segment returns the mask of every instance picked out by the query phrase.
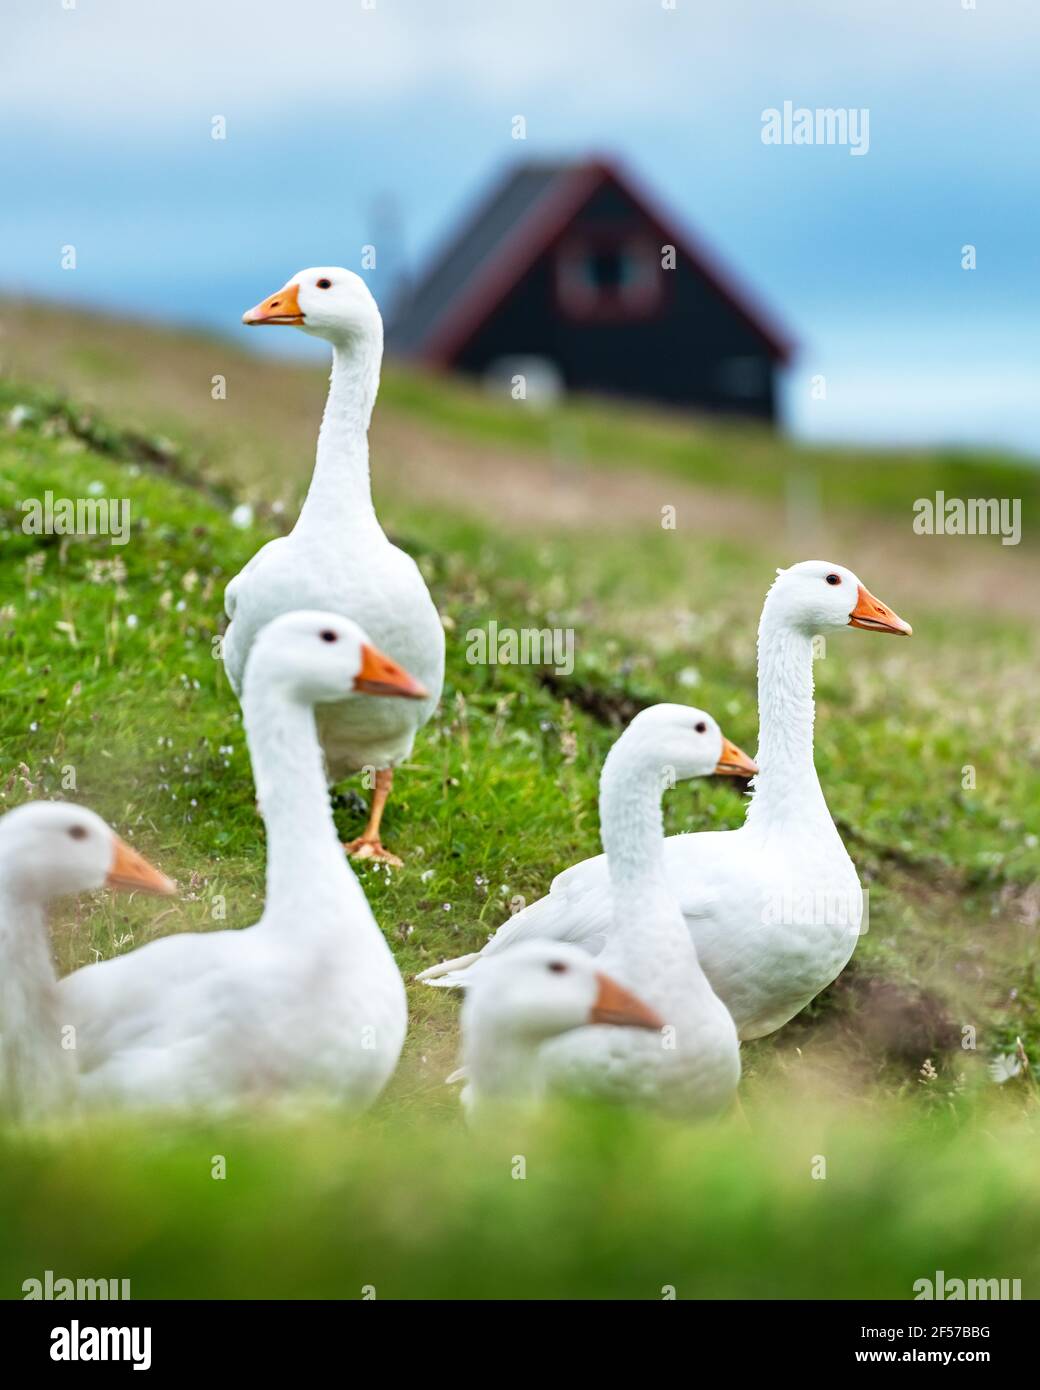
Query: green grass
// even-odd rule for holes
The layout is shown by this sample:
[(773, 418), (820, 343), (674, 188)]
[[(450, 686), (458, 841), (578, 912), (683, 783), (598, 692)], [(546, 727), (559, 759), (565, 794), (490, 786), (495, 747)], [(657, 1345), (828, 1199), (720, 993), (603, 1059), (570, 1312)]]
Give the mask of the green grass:
[[(751, 1135), (732, 1125), (692, 1133), (639, 1116), (562, 1111), (532, 1129), (471, 1138), (443, 1077), (456, 1061), (455, 998), (413, 988), (407, 1056), (386, 1098), (369, 1118), (289, 1122), (265, 1115), (217, 1127), (141, 1119), (82, 1131), (62, 1128), (4, 1139), (2, 1292), (17, 1296), (22, 1279), (43, 1271), (132, 1276), (136, 1295), (345, 1294), (374, 1283), (381, 1296), (656, 1296), (669, 1283), (683, 1296), (908, 1296), (912, 1281), (940, 1268), (966, 1276), (1035, 1276), (1037, 1108), (1026, 1081), (992, 1085), (982, 1062), (1021, 1036), (1038, 1059), (1036, 932), (1040, 870), (1040, 747), (1035, 729), (1036, 645), (1034, 627), (1000, 604), (947, 604), (941, 574), (925, 559), (893, 590), (881, 573), (861, 576), (916, 627), (910, 643), (855, 632), (833, 640), (817, 667), (817, 763), (829, 802), (871, 893), (870, 930), (847, 974), (788, 1030), (744, 1050)], [(264, 849), (237, 706), (215, 656), (223, 586), (279, 523), (267, 510), (246, 530), (231, 525), (230, 508), (260, 422), (225, 449), (201, 436), (186, 413), (137, 410), (121, 415), (62, 403), (49, 388), (0, 382), (0, 804), (63, 794), (93, 806), (182, 885), (173, 907), (100, 896), (60, 907), (52, 925), (62, 972), (173, 930), (200, 930), (255, 921), (262, 904)], [(448, 626), (448, 676), (441, 708), (398, 778), (385, 825), (387, 841), (407, 856), (403, 872), (364, 867), (361, 880), (406, 974), (480, 944), (519, 898), (538, 896), (558, 869), (597, 850), (596, 789), (599, 766), (617, 731), (604, 715), (661, 699), (688, 699), (713, 711), (735, 742), (755, 747), (754, 626), (778, 554), (769, 535), (684, 536), (650, 528), (582, 537), (381, 488), (378, 505), (389, 528), (420, 560)], [(501, 625), (574, 627), (575, 674), (551, 685), (530, 669), (467, 665), (465, 633), (495, 617)], [(25, 536), (19, 501), (45, 493), (131, 498), (131, 541)], [(390, 378), (387, 406), (467, 438), (506, 418), (466, 392), (431, 397), (424, 382)], [(679, 787), (666, 800), (669, 831), (740, 824), (742, 797), (724, 779)], [(667, 470), (659, 438), (683, 432), (578, 405), (576, 413), (617, 446), (606, 467), (619, 467), (627, 450)], [(711, 483), (739, 432), (688, 439), (690, 471)], [(768, 493), (768, 460), (791, 451), (756, 435), (756, 466), (730, 482)], [(345, 838), (362, 824), (362, 808), (342, 797), (337, 814)], [(854, 499), (863, 509), (896, 505), (879, 482)], [(270, 463), (258, 455), (252, 495), (262, 499)], [(227, 1182), (210, 1178), (211, 1155), (228, 1155)], [(994, 554), (976, 548), (963, 556), (988, 574)], [(828, 1157), (827, 1181), (808, 1176), (813, 1154)], [(958, 1049), (963, 1026), (977, 1030), (977, 1053)], [(509, 1176), (514, 1154), (529, 1158), (524, 1182)], [(927, 1055), (939, 1071), (933, 1082), (918, 1076)], [(95, 370), (111, 381), (113, 346)]]
[[(791, 1124), (774, 1115), (752, 1137), (733, 1125), (689, 1130), (640, 1117), (584, 1109), (546, 1116), (536, 1124), (471, 1134), (442, 1122), (406, 1125), (400, 1119), (351, 1125), (321, 1117), (307, 1124), (122, 1124), (92, 1135), (48, 1135), (2, 1141), (5, 1290), (18, 1296), (22, 1281), (51, 1270), (59, 1276), (130, 1278), (133, 1297), (254, 1297), (395, 1298), (638, 1298), (689, 1298), (912, 1297), (913, 1282), (944, 1268), (948, 1276), (1020, 1278), (1027, 1298), (1040, 1276), (1036, 1239), (1035, 1126), (1009, 1114), (996, 1137), (987, 1126), (890, 1107), (885, 1127), (845, 1114)], [(212, 1177), (220, 1157), (227, 1177)]]
[[(852, 512), (860, 519), (910, 517), (910, 502), (941, 490), (951, 497), (1020, 497), (1025, 544), (1035, 545), (1033, 522), (1040, 513), (1040, 470), (1012, 456), (984, 450), (807, 447), (756, 425), (579, 398), (545, 408), (493, 397), (478, 387), (389, 362), (385, 368), (373, 433), (385, 467), (399, 451), (402, 435), (420, 457), (430, 442), (498, 468), (503, 459), (548, 458), (564, 470), (649, 474), (664, 485), (671, 479), (736, 493), (740, 498), (774, 502), (805, 494), (823, 512)], [(231, 340), (99, 315), (63, 305), (0, 299), (0, 338), (7, 375), (54, 387), (151, 433), (170, 434), (204, 452), (209, 465), (239, 490), (296, 505), (310, 477), (315, 429), (327, 383), (327, 369), (255, 358)], [(226, 398), (213, 400), (210, 383), (215, 373), (225, 377)]]
[(811, 484), (822, 506), (853, 505), (889, 514), (905, 507), (907, 497), (932, 497), (938, 489), (953, 497), (1017, 496), (1023, 499), (1023, 519), (1036, 516), (1040, 493), (1040, 472), (995, 451), (943, 450), (893, 450), (808, 447), (787, 441), (756, 425), (718, 419), (694, 423), (687, 417), (591, 400), (566, 400), (547, 408), (517, 408), (507, 400), (497, 400), (477, 388), (455, 383), (447, 390), (441, 377), (399, 369), (387, 373), (381, 393), (384, 406), (465, 436), (580, 461), (593, 459), (598, 467), (647, 468), (761, 496), (782, 498), (792, 485)]

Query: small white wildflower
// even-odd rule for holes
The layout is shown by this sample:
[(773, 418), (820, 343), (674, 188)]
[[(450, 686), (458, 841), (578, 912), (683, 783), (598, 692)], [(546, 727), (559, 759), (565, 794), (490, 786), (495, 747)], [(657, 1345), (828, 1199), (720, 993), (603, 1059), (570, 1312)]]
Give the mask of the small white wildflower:
[(105, 487), (104, 483), (98, 480), (94, 480), (87, 485), (87, 493), (92, 496), (102, 495), (105, 491)]
[(689, 689), (698, 686), (701, 681), (701, 675), (697, 668), (690, 666), (682, 669), (678, 675), (678, 684)]
[(253, 525), (254, 519), (254, 510), (250, 503), (240, 503), (234, 507), (230, 515), (231, 524), (239, 529), (247, 529)]
[(434, 869), (429, 869), (424, 871), (420, 875), (420, 881), (425, 883), (431, 880), (434, 875)]
[(139, 624), (139, 620), (136, 614), (131, 613), (126, 616), (126, 626), (131, 629), (136, 629)]
[(996, 1056), (989, 1064), (990, 1076), (996, 1084), (1003, 1084), (1021, 1073), (1021, 1061), (1013, 1054), (1005, 1054)]

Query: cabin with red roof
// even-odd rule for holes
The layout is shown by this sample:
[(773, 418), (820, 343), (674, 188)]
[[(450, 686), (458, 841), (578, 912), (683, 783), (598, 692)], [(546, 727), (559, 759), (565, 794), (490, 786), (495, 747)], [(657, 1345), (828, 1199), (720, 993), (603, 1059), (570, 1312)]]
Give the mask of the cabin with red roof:
[(791, 353), (788, 338), (699, 242), (655, 206), (614, 164), (599, 161), (523, 164), (511, 170), (400, 301), (387, 332), (388, 351), (434, 368), (448, 369), (514, 388), (517, 381), (536, 381), (541, 393), (589, 392), (774, 421), (776, 412), (776, 375)]

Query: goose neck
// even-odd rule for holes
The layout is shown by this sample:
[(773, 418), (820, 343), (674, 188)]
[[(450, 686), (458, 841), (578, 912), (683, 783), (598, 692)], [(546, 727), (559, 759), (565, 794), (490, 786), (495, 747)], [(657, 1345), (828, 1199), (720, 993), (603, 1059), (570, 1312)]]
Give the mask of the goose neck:
[[(4, 1041), (0, 1053), (0, 1106), (18, 1115), (44, 1112), (71, 1095), (71, 1057), (63, 1048), (57, 997), (57, 983), (42, 904), (0, 885), (0, 1035)], [(6, 879), (1, 863), (0, 878)]]
[(814, 704), (812, 636), (790, 625), (774, 621), (767, 605), (760, 625), (758, 643), (758, 693), (760, 726), (757, 759), (760, 769), (754, 783), (754, 794), (748, 813), (748, 824), (761, 824), (767, 820), (803, 819), (818, 811), (828, 816), (814, 765), (813, 748)]
[(599, 801), (602, 838), (615, 900), (645, 897), (653, 887), (665, 884), (662, 800), (666, 771), (637, 743), (633, 746), (623, 736), (608, 753), (601, 776)]
[(369, 463), (368, 430), (378, 390), (382, 352), (381, 331), (372, 328), (354, 338), (334, 344), (329, 390), (319, 434), (313, 477), (296, 528), (333, 528), (338, 532), (378, 527), (372, 502)]
[(541, 1088), (542, 1077), (540, 1059), (540, 1046), (546, 1040), (519, 1034), (482, 1012), (481, 1016), (473, 1021), (469, 1030), (471, 1042), (463, 1059), (478, 1095), (485, 1100), (526, 1097), (536, 1094)]
[(321, 919), (323, 902), (340, 905), (329, 914), (337, 918), (337, 929), (342, 930), (351, 915), (343, 911), (343, 898), (360, 906), (365, 896), (347, 862), (335, 828), (313, 710), (258, 678), (247, 683), (243, 702), (245, 727), (250, 750), (257, 796), (267, 835), (265, 921), (289, 925), (295, 930)]

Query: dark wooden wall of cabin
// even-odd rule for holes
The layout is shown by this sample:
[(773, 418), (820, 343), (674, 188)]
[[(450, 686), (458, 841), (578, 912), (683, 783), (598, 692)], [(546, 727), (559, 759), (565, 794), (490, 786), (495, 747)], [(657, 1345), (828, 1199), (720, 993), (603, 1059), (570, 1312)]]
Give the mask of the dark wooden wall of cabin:
[[(527, 355), (545, 356), (555, 364), (569, 390), (610, 394), (773, 420), (775, 416), (775, 367), (764, 341), (679, 251), (675, 270), (657, 269), (664, 282), (660, 305), (649, 317), (618, 320), (583, 320), (570, 317), (557, 302), (556, 247), (552, 247), (533, 264), (502, 304), (464, 345), (452, 363), (457, 370), (480, 375), (497, 359)], [(590, 201), (564, 234), (601, 238), (616, 229), (618, 236), (640, 235), (659, 249), (665, 237), (619, 187), (607, 184)], [(736, 395), (732, 388), (734, 375), (744, 379), (744, 392)]]

